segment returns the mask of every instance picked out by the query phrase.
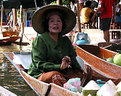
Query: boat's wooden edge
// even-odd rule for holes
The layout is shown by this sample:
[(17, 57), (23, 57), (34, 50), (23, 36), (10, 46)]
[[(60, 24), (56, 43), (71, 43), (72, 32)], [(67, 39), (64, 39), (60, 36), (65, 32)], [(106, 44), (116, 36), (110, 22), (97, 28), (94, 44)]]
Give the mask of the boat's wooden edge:
[(46, 83), (43, 82), (38, 80), (35, 78), (34, 78), (26, 73), (27, 72), (21, 71), (20, 72), (22, 75), (24, 79), (28, 84), (30, 86), (34, 89), (37, 93), (38, 94), (41, 96), (47, 96), (47, 95), (49, 92), (50, 88), (50, 84)]
[(49, 96), (47, 95), (52, 96), (80, 96), (79, 93), (76, 93), (66, 89), (55, 84), (51, 83), (52, 84), (45, 83), (36, 79), (37, 78), (34, 78), (28, 74), (24, 71), (22, 66), (14, 63), (12, 60), (13, 60), (13, 54), (15, 53), (11, 52), (3, 52), (3, 53), (7, 58), (16, 68), (20, 74), (29, 86), (35, 91), (38, 96)]
[[(18, 67), (19, 65), (14, 63), (13, 61), (14, 57), (13, 59), (14, 53), (12, 52), (3, 52), (3, 54), (15, 67), (18, 71), (22, 70)], [(23, 71), (23, 68), (22, 69)]]
[(6, 89), (1, 86), (0, 87), (0, 96), (17, 96), (17, 95)]
[(25, 81), (35, 92), (38, 96), (42, 95), (40, 96), (46, 96), (47, 92), (48, 94), (49, 87), (50, 85), (46, 83), (40, 81), (27, 74), (24, 70), (24, 68), (19, 64), (15, 64), (13, 61), (13, 57), (14, 53), (12, 52), (3, 52), (3, 53), (8, 60), (13, 64), (18, 71)]
[(101, 73), (103, 75), (108, 78), (117, 79), (121, 78), (121, 67), (118, 66), (114, 64), (108, 62), (102, 59), (101, 59), (98, 57), (86, 51), (78, 46), (76, 46), (76, 51), (77, 55), (78, 55), (89, 64), (90, 64), (92, 68), (96, 71)]
[(35, 91), (38, 92), (39, 95), (42, 96), (81, 96), (81, 94), (80, 93), (76, 93), (64, 88), (53, 83), (47, 84), (49, 83), (45, 83), (36, 79), (29, 75), (25, 72), (24, 71), (20, 71), (20, 72), (24, 78), (25, 80), (29, 85), (30, 86), (33, 88), (34, 88)]
[(78, 93), (70, 91), (71, 90), (66, 89), (63, 87), (57, 85), (53, 83), (50, 83), (51, 87), (51, 89), (49, 95), (50, 96), (81, 96), (81, 93), (78, 92)]
[[(100, 48), (100, 58), (106, 57), (103, 59), (111, 58), (109, 57), (113, 57), (118, 53), (104, 48)], [(120, 66), (119, 65), (119, 67), (120, 67)]]

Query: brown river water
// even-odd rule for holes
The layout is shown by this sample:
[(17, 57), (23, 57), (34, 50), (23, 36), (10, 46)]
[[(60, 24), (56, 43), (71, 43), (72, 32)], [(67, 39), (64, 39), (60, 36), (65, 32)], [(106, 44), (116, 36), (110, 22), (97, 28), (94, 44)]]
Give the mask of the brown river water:
[(25, 45), (23, 46), (22, 44), (22, 46), (14, 44), (10, 44), (12, 45), (4, 45), (6, 46), (0, 45), (0, 86), (1, 86), (10, 91), (14, 93), (18, 96), (36, 96), (36, 95), (32, 89), (31, 89), (20, 75), (16, 69), (15, 68), (2, 53), (3, 52), (12, 52), (27, 51), (31, 51), (31, 46), (29, 45)]

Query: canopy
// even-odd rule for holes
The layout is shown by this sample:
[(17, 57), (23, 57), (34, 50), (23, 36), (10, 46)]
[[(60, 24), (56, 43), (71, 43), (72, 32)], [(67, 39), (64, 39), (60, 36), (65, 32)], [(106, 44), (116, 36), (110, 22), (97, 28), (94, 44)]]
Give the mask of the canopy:
[(37, 7), (40, 7), (44, 5), (44, 1), (45, 2), (48, 4), (54, 1), (57, 1), (55, 0), (0, 0), (1, 1), (3, 1), (3, 5), (5, 9), (6, 9), (16, 8), (19, 9), (21, 4), (22, 6), (22, 7), (26, 9), (29, 8), (35, 8), (35, 1), (37, 5)]

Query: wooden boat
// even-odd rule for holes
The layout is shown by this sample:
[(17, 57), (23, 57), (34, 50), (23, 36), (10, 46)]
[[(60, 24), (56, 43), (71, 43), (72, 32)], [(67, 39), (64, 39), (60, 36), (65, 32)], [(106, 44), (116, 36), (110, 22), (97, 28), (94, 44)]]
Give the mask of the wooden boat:
[(94, 70), (93, 73), (94, 74), (99, 77), (105, 76), (106, 78), (119, 79), (121, 78), (121, 66), (118, 66), (109, 62), (104, 59), (106, 59), (110, 57), (112, 57), (118, 53), (102, 48), (103, 47), (101, 47), (90, 45), (80, 45), (76, 46), (76, 51), (77, 55), (79, 55), (86, 63), (90, 65), (93, 70)]
[(17, 30), (13, 30), (11, 27), (10, 30), (8, 26), (6, 27), (2, 27), (6, 30), (2, 31), (3, 38), (0, 38), (0, 44), (4, 44), (8, 43), (6, 44), (12, 43), (21, 38), (19, 37), (20, 29), (19, 31)]
[(19, 36), (19, 34), (21, 30), (19, 26), (16, 26), (12, 28), (8, 26), (3, 26), (2, 29), (2, 33), (3, 37), (13, 36), (16, 37), (14, 36)]
[[(27, 83), (35, 92), (38, 96), (81, 96), (81, 94), (80, 93), (76, 93), (68, 90), (55, 84), (51, 83), (49, 84), (38, 80), (27, 74), (27, 71), (29, 67), (31, 61), (31, 57), (30, 52), (3, 52), (3, 53), (7, 58), (16, 68), (23, 78)], [(104, 49), (100, 51), (98, 50), (100, 53), (100, 55), (95, 51), (92, 53), (98, 56), (95, 56), (81, 48), (82, 47), (77, 46), (76, 50), (77, 54), (81, 56), (80, 53), (85, 55), (82, 56), (82, 57), (85, 61), (87, 63), (91, 65), (93, 71), (93, 75), (94, 75), (98, 78), (103, 80), (105, 78), (109, 79), (113, 79), (117, 80), (118, 77), (118, 80), (121, 76), (121, 67), (115, 65), (108, 62), (104, 63), (104, 61), (102, 58), (101, 60), (101, 57), (104, 58), (104, 57), (107, 58), (116, 54), (116, 52), (109, 53), (111, 52), (108, 50), (107, 49), (104, 53), (106, 54), (103, 54)], [(97, 50), (97, 48), (100, 49), (99, 47), (92, 46), (93, 49)], [(90, 49), (90, 45), (86, 45), (86, 47), (89, 51)], [(93, 62), (91, 62), (91, 58), (93, 59), (94, 58)], [(90, 62), (90, 63), (88, 62), (89, 60)], [(94, 59), (97, 58), (99, 59)], [(91, 57), (89, 57), (90, 55)], [(101, 56), (100, 58), (99, 57), (100, 56)], [(106, 55), (107, 54), (109, 55)], [(97, 61), (94, 61), (95, 60)]]
[(15, 37), (9, 37), (0, 39), (0, 44), (7, 44), (12, 43), (21, 38), (17, 36)]
[(4, 31), (2, 32), (3, 36), (4, 37), (11, 36), (15, 36), (14, 37), (19, 35), (20, 32), (18, 31)]
[(3, 53), (7, 58), (16, 68), (20, 74), (27, 83), (34, 91), (38, 96), (81, 96), (81, 94), (80, 93), (76, 93), (66, 89), (57, 85), (52, 83), (48, 84), (44, 82), (38, 80), (34, 78), (26, 73), (29, 67), (31, 61), (31, 57), (30, 52), (3, 52)]

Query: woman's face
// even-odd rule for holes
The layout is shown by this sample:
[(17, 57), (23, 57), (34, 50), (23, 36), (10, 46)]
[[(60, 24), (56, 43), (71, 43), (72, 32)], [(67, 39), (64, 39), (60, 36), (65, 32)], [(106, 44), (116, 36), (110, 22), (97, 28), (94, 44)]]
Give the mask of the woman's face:
[(59, 33), (62, 31), (62, 21), (60, 17), (58, 15), (54, 14), (50, 16), (49, 19), (48, 26), (49, 24), (49, 32), (58, 34)]

